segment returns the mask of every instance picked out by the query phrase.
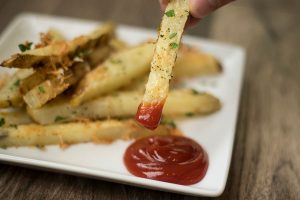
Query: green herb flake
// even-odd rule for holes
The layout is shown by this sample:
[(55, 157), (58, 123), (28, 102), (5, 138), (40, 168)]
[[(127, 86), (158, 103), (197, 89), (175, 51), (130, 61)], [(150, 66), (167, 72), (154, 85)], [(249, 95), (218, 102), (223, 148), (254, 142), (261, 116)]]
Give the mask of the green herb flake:
[(192, 93), (195, 95), (199, 94), (199, 92), (197, 90), (193, 89), (192, 88)]
[(45, 145), (35, 145), (36, 147), (37, 148), (41, 150), (45, 150)]
[(185, 114), (186, 116), (191, 117), (195, 115), (195, 113), (189, 112)]
[(164, 37), (163, 33), (162, 35), (161, 33), (160, 37)]
[(58, 122), (65, 120), (67, 118), (60, 116), (56, 116), (55, 120), (53, 121)]
[(40, 93), (46, 93), (45, 89), (41, 86), (38, 87)]
[(20, 80), (19, 79), (15, 81), (13, 85), (17, 87), (20, 86)]
[(170, 39), (174, 38), (177, 34), (178, 33), (174, 32), (169, 35), (169, 39)]
[(116, 92), (113, 92), (111, 95), (114, 97), (118, 97), (120, 95)]
[(112, 59), (114, 58), (110, 59), (110, 62), (114, 64), (119, 64), (123, 62), (119, 59)]
[(30, 50), (33, 43), (31, 42), (27, 42), (24, 44), (19, 44), (18, 46), (21, 52), (26, 52), (24, 51)]
[(17, 129), (18, 127), (18, 125), (14, 124), (10, 124), (9, 127)]
[(5, 123), (5, 119), (4, 118), (0, 118), (0, 127), (2, 127)]
[(173, 42), (174, 43), (170, 43), (170, 45), (169, 45), (171, 49), (174, 49), (178, 47), (178, 44)]
[(168, 17), (174, 17), (175, 15), (175, 13), (173, 9), (168, 11), (164, 14)]
[(177, 127), (174, 121), (169, 119), (164, 119), (164, 121), (163, 119), (161, 123), (172, 128), (176, 128)]
[(75, 53), (75, 57), (82, 58), (83, 58), (87, 56), (91, 53), (91, 51), (86, 49), (80, 49)]

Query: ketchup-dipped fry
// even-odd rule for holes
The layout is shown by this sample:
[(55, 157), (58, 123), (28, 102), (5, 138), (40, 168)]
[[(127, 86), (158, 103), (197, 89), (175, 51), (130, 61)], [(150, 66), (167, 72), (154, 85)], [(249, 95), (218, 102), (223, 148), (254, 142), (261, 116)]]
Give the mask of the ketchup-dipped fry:
[(146, 90), (142, 102), (138, 108), (136, 116), (136, 120), (141, 124), (146, 127), (150, 129), (155, 129), (159, 125), (162, 113), (162, 110), (167, 97), (172, 70), (176, 59), (180, 41), (189, 13), (189, 0), (170, 0), (165, 13), (162, 19), (161, 26), (159, 33), (154, 55), (151, 64), (151, 70), (148, 81), (146, 85)]

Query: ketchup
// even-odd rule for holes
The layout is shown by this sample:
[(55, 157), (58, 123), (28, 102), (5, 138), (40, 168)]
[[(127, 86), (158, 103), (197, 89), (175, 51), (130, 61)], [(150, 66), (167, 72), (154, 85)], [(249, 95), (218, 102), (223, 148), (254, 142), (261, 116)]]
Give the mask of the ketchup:
[(136, 114), (136, 121), (137, 121), (142, 125), (147, 128), (153, 130), (157, 128), (159, 124), (161, 119), (164, 102), (165, 101), (152, 105), (154, 104), (145, 104), (143, 103), (139, 105), (138, 110)]
[(129, 146), (126, 151), (124, 157), (124, 162), (129, 172), (136, 176), (151, 179), (184, 185), (189, 185), (197, 183), (205, 176), (208, 166), (208, 156), (201, 146), (193, 140), (182, 136), (151, 136), (139, 139)]

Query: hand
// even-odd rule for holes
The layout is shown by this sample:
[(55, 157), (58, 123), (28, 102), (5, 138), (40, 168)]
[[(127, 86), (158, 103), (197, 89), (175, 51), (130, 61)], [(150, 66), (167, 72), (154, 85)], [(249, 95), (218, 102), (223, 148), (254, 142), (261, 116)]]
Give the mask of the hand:
[[(190, 18), (188, 19), (187, 26), (190, 27), (196, 25), (197, 22), (201, 19), (209, 14), (215, 10), (235, 0), (189, 0), (190, 2)], [(165, 10), (166, 7), (169, 1), (170, 0), (159, 0), (162, 10)]]

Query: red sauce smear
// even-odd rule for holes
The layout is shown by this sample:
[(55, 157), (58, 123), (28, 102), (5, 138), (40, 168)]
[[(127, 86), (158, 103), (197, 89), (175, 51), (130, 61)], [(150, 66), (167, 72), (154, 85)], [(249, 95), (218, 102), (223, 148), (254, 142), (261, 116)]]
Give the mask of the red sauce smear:
[(129, 172), (136, 176), (151, 179), (184, 185), (189, 185), (194, 184), (203, 179), (207, 171), (208, 165), (208, 156), (201, 146), (193, 140), (182, 136), (149, 136), (151, 137), (142, 138), (136, 141), (127, 148), (124, 157), (124, 162)]
[(164, 102), (159, 102), (159, 103), (152, 105), (154, 104), (145, 104), (143, 103), (139, 105), (138, 110), (135, 117), (136, 121), (140, 123), (143, 126), (149, 129), (153, 130), (157, 128), (160, 123)]

